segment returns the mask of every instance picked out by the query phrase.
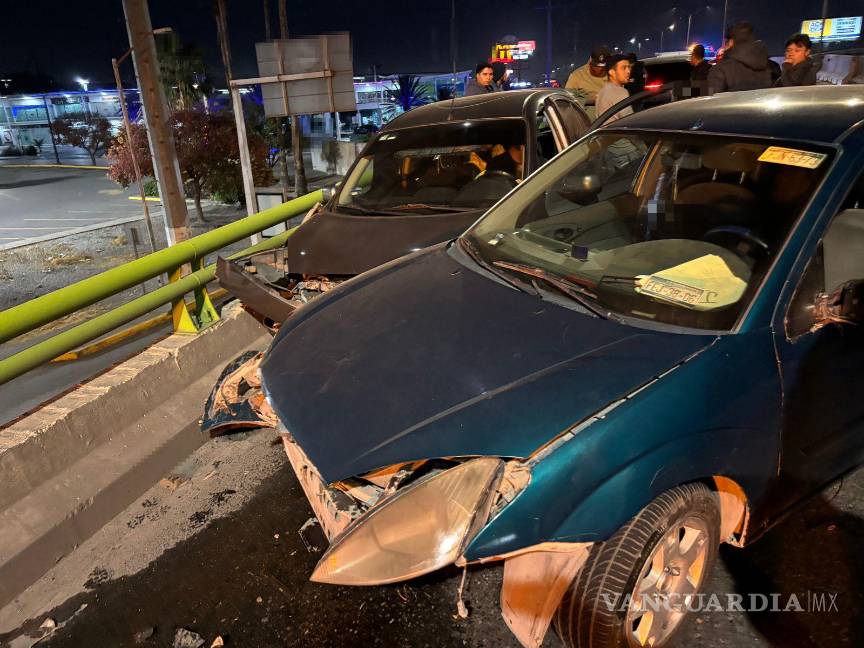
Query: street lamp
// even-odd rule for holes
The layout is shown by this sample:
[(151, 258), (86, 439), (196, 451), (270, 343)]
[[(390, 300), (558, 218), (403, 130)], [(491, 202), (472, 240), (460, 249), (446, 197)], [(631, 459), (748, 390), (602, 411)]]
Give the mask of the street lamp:
[(665, 32), (668, 28), (669, 31), (674, 31), (675, 27), (674, 23), (668, 26), (663, 28), (660, 33), (660, 43), (659, 52), (662, 53), (663, 51), (663, 41)]
[(88, 91), (88, 88), (90, 81), (86, 79), (84, 79), (80, 77), (80, 76), (75, 78), (75, 82), (79, 84), (85, 92)]
[(711, 5), (707, 5), (689, 14), (687, 18), (687, 30), (685, 40), (685, 47), (690, 48), (690, 37), (691, 31), (692, 17), (703, 11), (711, 10)]

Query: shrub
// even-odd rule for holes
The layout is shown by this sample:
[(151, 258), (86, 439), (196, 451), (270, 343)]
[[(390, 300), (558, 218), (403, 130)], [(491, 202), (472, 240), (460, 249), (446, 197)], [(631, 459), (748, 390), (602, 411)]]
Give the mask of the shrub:
[(0, 151), (0, 156), (6, 157), (13, 156), (21, 156), (21, 150), (13, 145), (8, 145)]
[(38, 152), (36, 147), (32, 145), (29, 145), (24, 147), (22, 153), (27, 156), (33, 156), (37, 155), (37, 151)]
[(159, 197), (158, 186), (157, 181), (153, 178), (143, 178), (143, 187), (144, 193), (146, 197)]

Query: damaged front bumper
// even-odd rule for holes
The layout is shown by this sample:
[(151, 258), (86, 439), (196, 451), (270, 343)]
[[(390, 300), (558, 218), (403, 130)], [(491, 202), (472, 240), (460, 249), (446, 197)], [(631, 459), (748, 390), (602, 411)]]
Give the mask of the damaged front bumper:
[[(489, 457), (459, 461), (449, 459), (398, 464), (351, 480), (329, 484), (323, 480), (313, 464), (281, 424), (278, 428), (288, 458), (330, 545), (316, 567), (311, 580), (336, 584), (371, 585), (404, 581), (451, 564), (468, 567), (462, 553), (474, 535), (530, 483), (530, 471), (521, 460), (506, 461)], [(553, 615), (566, 591), (587, 558), (592, 543), (569, 543), (553, 542), (528, 547), (507, 555), (489, 557), (477, 562), (504, 561), (504, 579), (501, 594), (501, 613), (508, 626), (524, 647), (537, 648), (542, 644)], [(475, 489), (469, 499), (470, 521), (455, 534), (448, 536), (450, 521), (441, 519), (441, 507), (434, 506), (441, 498), (452, 497), (459, 487)], [(415, 560), (414, 568), (395, 573), (392, 563), (414, 547), (427, 545), (437, 531), (443, 538), (444, 550), (426, 560)], [(486, 464), (478, 471), (482, 483), (466, 484), (452, 478), (457, 471), (467, 472), (477, 461)], [(439, 493), (429, 493), (432, 497), (417, 497), (419, 492), (437, 479), (443, 482), (446, 477), (449, 481)], [(386, 519), (382, 513), (400, 499), (407, 505)], [(371, 563), (375, 571), (356, 569), (363, 560)], [(359, 578), (339, 570), (345, 568), (362, 572)], [(387, 546), (399, 546), (398, 554), (387, 554)], [(355, 538), (364, 532), (367, 538)]]

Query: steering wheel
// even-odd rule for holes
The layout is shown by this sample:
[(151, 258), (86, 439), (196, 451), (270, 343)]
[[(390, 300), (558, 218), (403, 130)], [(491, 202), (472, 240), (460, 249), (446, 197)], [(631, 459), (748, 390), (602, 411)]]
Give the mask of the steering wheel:
[(703, 235), (702, 240), (709, 242), (714, 238), (730, 235), (734, 236), (747, 243), (752, 247), (760, 249), (763, 254), (768, 254), (770, 251), (769, 245), (749, 228), (738, 226), (719, 226), (711, 229)]
[(503, 170), (486, 170), (485, 172), (478, 176), (474, 179), (475, 181), (484, 178), (492, 178), (499, 177), (507, 180), (512, 183), (513, 186), (516, 186), (517, 182), (513, 174)]

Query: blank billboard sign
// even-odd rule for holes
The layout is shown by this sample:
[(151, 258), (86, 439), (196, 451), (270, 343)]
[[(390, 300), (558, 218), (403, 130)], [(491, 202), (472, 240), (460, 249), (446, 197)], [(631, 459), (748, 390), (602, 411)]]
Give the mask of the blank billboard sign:
[(351, 41), (347, 33), (268, 41), (255, 44), (260, 78), (304, 75), (308, 77), (261, 84), (265, 113), (267, 117), (356, 111), (354, 88)]

